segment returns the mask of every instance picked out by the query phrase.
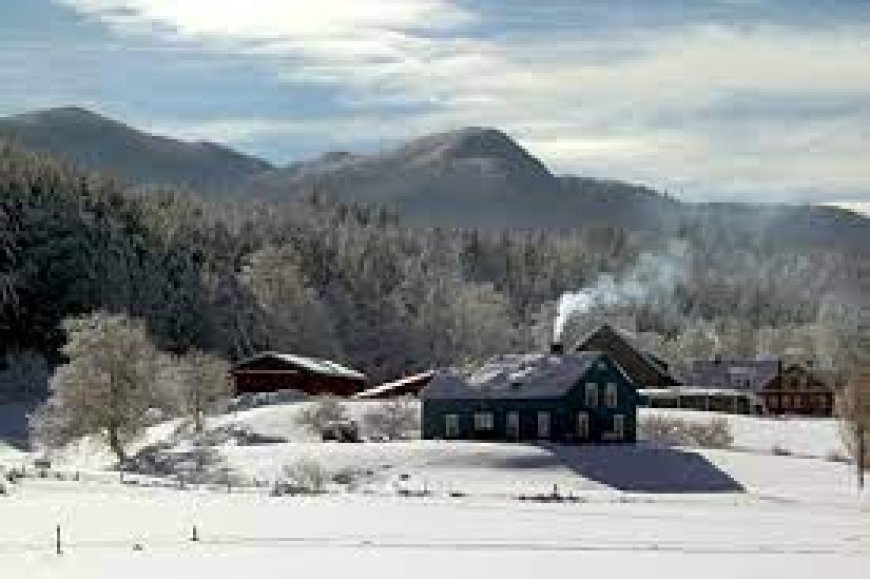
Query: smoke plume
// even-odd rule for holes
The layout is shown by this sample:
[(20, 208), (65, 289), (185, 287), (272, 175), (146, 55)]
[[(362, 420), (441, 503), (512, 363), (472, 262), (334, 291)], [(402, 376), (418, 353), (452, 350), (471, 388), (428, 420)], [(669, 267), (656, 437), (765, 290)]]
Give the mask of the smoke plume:
[(635, 306), (671, 300), (678, 285), (687, 279), (689, 251), (686, 242), (671, 242), (665, 251), (654, 253), (641, 253), (635, 265), (617, 277), (611, 274), (601, 274), (593, 284), (575, 292), (566, 292), (560, 297), (554, 327), (553, 341), (560, 342), (566, 325), (572, 317), (587, 314), (597, 309), (604, 309), (622, 306)]

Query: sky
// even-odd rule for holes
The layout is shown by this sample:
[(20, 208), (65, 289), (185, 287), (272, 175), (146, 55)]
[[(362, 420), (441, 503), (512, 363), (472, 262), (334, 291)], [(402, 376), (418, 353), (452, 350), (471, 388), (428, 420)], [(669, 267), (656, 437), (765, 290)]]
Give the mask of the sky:
[(685, 200), (735, 200), (870, 203), (870, 0), (23, 0), (0, 0), (0, 116), (66, 104), (83, 106), (143, 129), (180, 138), (214, 140), (284, 165), (328, 150), (377, 151), (420, 135), (467, 126), (490, 126), (504, 130), (554, 171), (646, 183)]

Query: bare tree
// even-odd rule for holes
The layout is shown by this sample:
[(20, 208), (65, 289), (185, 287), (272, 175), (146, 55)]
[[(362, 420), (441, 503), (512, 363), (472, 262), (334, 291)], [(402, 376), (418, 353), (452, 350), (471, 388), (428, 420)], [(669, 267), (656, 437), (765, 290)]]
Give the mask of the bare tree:
[(99, 312), (90, 315), (66, 320), (62, 325), (67, 335), (67, 342), (62, 351), (69, 361), (57, 369), (50, 382), (51, 397), (34, 415), (31, 425), (37, 439), (50, 446), (59, 446), (78, 436), (97, 433), (103, 436), (121, 463), (126, 459), (125, 445), (146, 426), (147, 410), (157, 403), (154, 385), (157, 353), (146, 332), (144, 323), (122, 315)]
[(168, 391), (167, 396), (176, 412), (189, 417), (193, 422), (196, 432), (202, 432), (205, 415), (219, 409), (231, 396), (232, 389), (230, 381), (230, 366), (225, 360), (198, 350), (193, 350), (182, 356), (171, 357), (165, 362), (161, 373), (165, 381), (163, 388)]
[(863, 489), (865, 472), (870, 464), (870, 445), (867, 440), (870, 436), (870, 366), (863, 366), (853, 373), (853, 377), (847, 384), (839, 399), (839, 409), (841, 417), (844, 418), (843, 429), (844, 438), (848, 448), (854, 457), (859, 487)]

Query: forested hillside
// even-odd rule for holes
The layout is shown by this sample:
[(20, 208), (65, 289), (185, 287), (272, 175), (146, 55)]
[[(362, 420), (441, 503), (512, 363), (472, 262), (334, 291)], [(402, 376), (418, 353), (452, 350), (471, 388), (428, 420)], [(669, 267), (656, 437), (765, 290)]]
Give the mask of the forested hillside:
[(0, 137), (31, 149), (53, 155), (87, 169), (109, 171), (133, 183), (170, 183), (208, 192), (213, 195), (227, 196), (254, 174), (271, 169), (270, 163), (211, 142), (185, 142), (147, 133), (78, 107), (61, 107), (8, 117), (0, 118)]
[[(561, 294), (600, 282), (602, 273), (652, 289), (600, 305), (591, 317), (572, 319), (565, 339), (576, 339), (593, 317), (612, 316), (668, 356), (773, 353), (796, 347), (832, 355), (833, 341), (818, 339), (821, 331), (848, 325), (850, 280), (862, 254), (792, 246), (768, 230), (751, 236), (709, 213), (656, 231), (594, 226), (559, 232), (468, 230), (408, 227), (388, 209), (335, 203), (314, 197), (284, 204), (259, 202), (219, 203), (206, 201), (167, 187), (132, 196), (113, 180), (85, 174), (49, 158), (4, 145), (0, 149), (0, 345), (5, 355), (4, 384), (15, 390), (21, 372), (38, 371), (40, 356), (59, 362), (60, 321), (69, 315), (102, 309), (143, 318), (159, 348), (180, 352), (195, 345), (233, 360), (266, 348), (334, 358), (367, 372), (376, 381), (421, 368), (480, 359), (495, 352), (546, 347), (551, 335), (556, 303)], [(671, 274), (665, 288), (659, 281), (663, 263)]]
[(303, 160), (281, 167), (213, 143), (188, 142), (150, 134), (84, 109), (66, 106), (0, 119), (0, 137), (73, 163), (82, 168), (110, 173), (146, 192), (154, 184), (192, 188), (206, 200), (237, 201), (299, 201), (315, 193), (340, 203), (380, 204), (400, 214), (404, 223), (412, 226), (500, 230), (504, 228), (553, 231), (595, 227), (613, 227), (635, 231), (675, 231), (687, 223), (712, 222), (712, 226), (760, 240), (773, 233), (776, 242), (794, 248), (832, 247), (854, 252), (870, 247), (870, 220), (838, 208), (801, 205), (684, 203), (651, 188), (619, 181), (556, 175), (508, 135), (493, 128), (469, 127), (419, 137), (373, 153), (330, 152), (311, 160)]

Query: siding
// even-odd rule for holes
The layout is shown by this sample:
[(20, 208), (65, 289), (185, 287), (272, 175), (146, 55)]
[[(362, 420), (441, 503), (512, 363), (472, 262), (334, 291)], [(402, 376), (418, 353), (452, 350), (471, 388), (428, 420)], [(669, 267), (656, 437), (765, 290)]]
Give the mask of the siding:
[[(423, 437), (427, 439), (445, 439), (445, 417), (450, 414), (458, 416), (459, 430), (456, 439), (473, 440), (509, 440), (507, 429), (507, 414), (518, 411), (520, 420), (519, 440), (538, 440), (537, 413), (543, 410), (550, 413), (550, 440), (565, 442), (576, 442), (578, 412), (587, 412), (589, 416), (589, 442), (601, 442), (612, 428), (614, 414), (624, 415), (624, 442), (636, 441), (637, 408), (638, 397), (636, 388), (606, 356), (601, 358), (606, 368), (599, 368), (597, 364), (588, 370), (565, 395), (557, 398), (525, 398), (427, 399), (424, 394), (422, 406), (423, 418)], [(475, 412), (493, 412), (495, 426), (491, 432), (477, 432), (474, 428), (474, 416)], [(595, 382), (599, 388), (599, 406), (592, 408), (585, 405), (585, 386), (586, 382)], [(617, 383), (617, 405), (614, 409), (605, 407), (605, 389), (607, 383)]]

